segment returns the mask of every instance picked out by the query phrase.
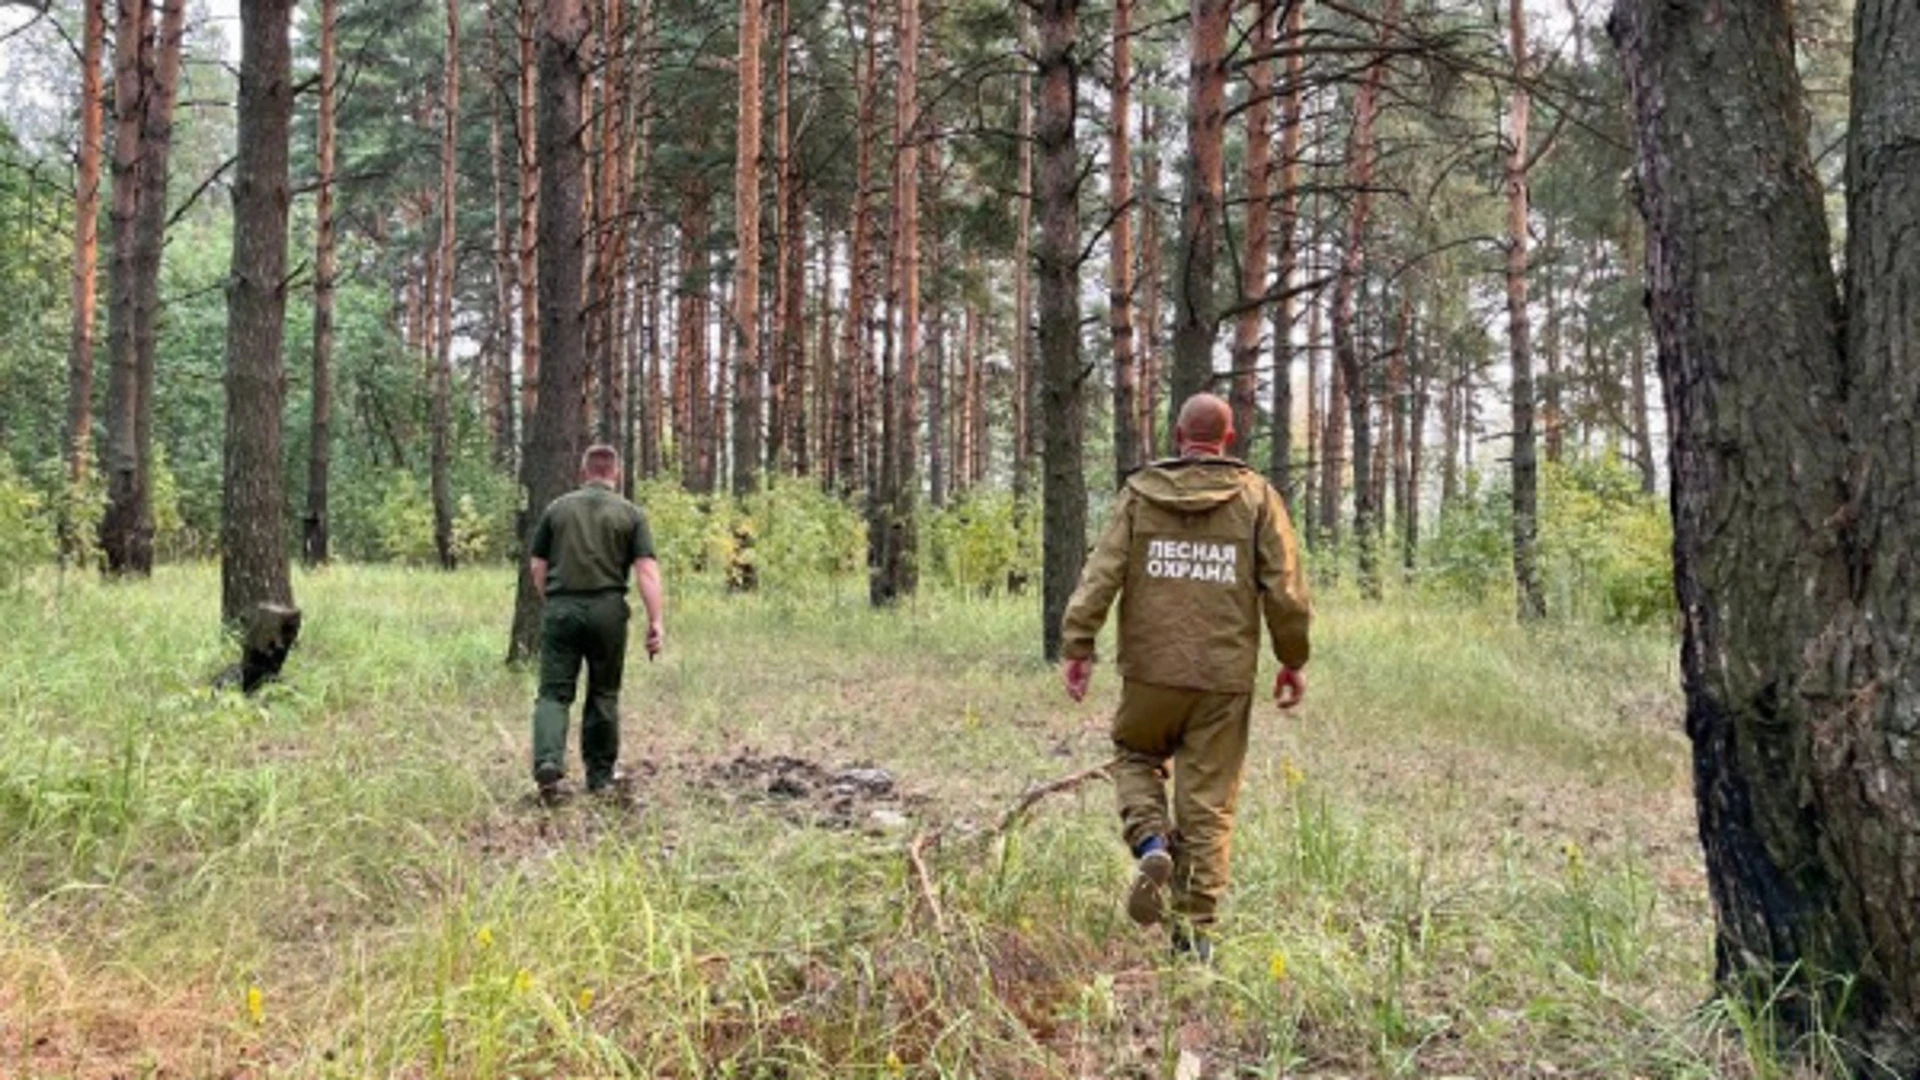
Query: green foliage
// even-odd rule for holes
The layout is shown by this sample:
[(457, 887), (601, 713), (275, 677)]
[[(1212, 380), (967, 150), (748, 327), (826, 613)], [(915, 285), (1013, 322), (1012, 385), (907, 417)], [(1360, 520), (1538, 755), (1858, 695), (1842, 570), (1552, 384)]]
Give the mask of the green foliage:
[(924, 534), (928, 550), (928, 565), (937, 581), (972, 594), (992, 594), (1006, 588), (1012, 579), (1037, 577), (1039, 570), (1040, 532), (1038, 507), (1028, 506), (1024, 515), (1016, 515), (1016, 505), (1011, 494), (999, 491), (974, 491), (928, 518)]
[(375, 511), (374, 524), (381, 556), (387, 560), (416, 565), (424, 565), (435, 560), (432, 506), (426, 484), (410, 473), (395, 471), (387, 474), (381, 488), (381, 498)]
[(0, 588), (11, 589), (17, 586), (23, 574), (33, 566), (51, 559), (55, 551), (55, 532), (44, 496), (16, 473), (10, 458), (0, 453)]
[(730, 537), (751, 540), (733, 554), (740, 563), (753, 566), (761, 586), (782, 591), (796, 591), (824, 579), (829, 585), (859, 570), (866, 555), (866, 527), (861, 515), (846, 503), (821, 491), (816, 483), (769, 476), (765, 488), (747, 497), (733, 516)]
[(722, 523), (717, 523), (710, 511), (710, 500), (689, 493), (672, 479), (660, 478), (636, 483), (633, 499), (646, 513), (663, 573), (671, 580), (684, 580), (724, 569), (733, 544)]
[[(1655, 624), (1673, 612), (1671, 577), (1671, 524), (1665, 507), (1657, 498), (1640, 493), (1635, 473), (1613, 458), (1541, 466), (1540, 515), (1541, 572), (1549, 593), (1549, 611), (1559, 615), (1630, 624)], [(1434, 595), (1462, 599), (1510, 598), (1512, 585), (1511, 490), (1505, 481), (1484, 485), (1477, 474), (1468, 475), (1465, 493), (1442, 511), (1436, 530), (1422, 547), (1419, 582)]]

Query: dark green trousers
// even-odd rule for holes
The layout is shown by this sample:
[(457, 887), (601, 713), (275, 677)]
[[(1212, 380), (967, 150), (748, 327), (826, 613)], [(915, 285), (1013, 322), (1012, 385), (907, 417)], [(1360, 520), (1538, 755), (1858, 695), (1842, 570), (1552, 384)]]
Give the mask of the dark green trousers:
[(549, 595), (544, 603), (538, 695), (533, 715), (533, 767), (536, 779), (543, 766), (558, 766), (564, 772), (570, 706), (575, 699), (582, 663), (586, 665), (588, 690), (582, 718), (580, 745), (588, 789), (599, 788), (612, 780), (619, 749), (618, 699), (624, 669), (630, 609), (623, 592), (608, 591), (599, 593)]

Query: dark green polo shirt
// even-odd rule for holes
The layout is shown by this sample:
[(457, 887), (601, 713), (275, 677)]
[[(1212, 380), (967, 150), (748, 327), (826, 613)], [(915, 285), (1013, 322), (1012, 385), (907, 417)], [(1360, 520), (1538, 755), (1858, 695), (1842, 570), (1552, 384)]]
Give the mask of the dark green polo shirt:
[(547, 591), (549, 595), (623, 591), (627, 588), (629, 568), (636, 559), (655, 557), (653, 541), (644, 511), (602, 483), (590, 481), (578, 489), (554, 500), (541, 516), (532, 538), (530, 554), (549, 563)]

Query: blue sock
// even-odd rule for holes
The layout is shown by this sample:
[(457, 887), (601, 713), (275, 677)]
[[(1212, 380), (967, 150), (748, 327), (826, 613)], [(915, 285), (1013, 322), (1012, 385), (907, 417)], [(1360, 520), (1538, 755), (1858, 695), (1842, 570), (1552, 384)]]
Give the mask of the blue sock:
[(1133, 854), (1136, 859), (1142, 858), (1153, 852), (1167, 850), (1166, 842), (1158, 833), (1148, 836), (1133, 847)]

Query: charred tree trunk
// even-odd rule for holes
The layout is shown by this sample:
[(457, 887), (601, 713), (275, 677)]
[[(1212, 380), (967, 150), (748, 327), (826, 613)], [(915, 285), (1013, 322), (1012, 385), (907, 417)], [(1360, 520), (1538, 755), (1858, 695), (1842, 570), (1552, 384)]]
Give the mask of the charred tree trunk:
[(1112, 407), (1115, 478), (1117, 483), (1146, 460), (1137, 426), (1139, 411), (1132, 301), (1131, 175), (1128, 131), (1132, 74), (1130, 0), (1114, 0), (1112, 39), (1113, 80), (1109, 128), (1109, 185), (1112, 221), (1110, 236), (1109, 317), (1113, 356)]
[(1233, 344), (1230, 392), (1234, 428), (1239, 440), (1235, 450), (1245, 457), (1257, 432), (1258, 372), (1264, 306), (1258, 300), (1268, 292), (1269, 200), (1271, 161), (1271, 119), (1274, 90), (1271, 54), (1276, 0), (1247, 0), (1253, 22), (1251, 42), (1254, 58), (1249, 68), (1244, 173), (1246, 203), (1242, 242), (1238, 313)]
[(1048, 661), (1059, 660), (1062, 642), (1061, 620), (1080, 575), (1085, 556), (1086, 494), (1083, 466), (1084, 392), (1080, 346), (1078, 198), (1079, 171), (1073, 136), (1077, 91), (1078, 61), (1074, 51), (1078, 0), (1043, 0), (1039, 8), (1040, 37), (1039, 72), (1041, 91), (1036, 127), (1041, 242), (1037, 253), (1039, 288), (1039, 340), (1043, 371), (1042, 405), (1045, 416), (1043, 546), (1043, 652)]
[[(582, 104), (588, 59), (584, 53), (590, 24), (581, 0), (547, 0), (540, 23), (538, 97), (538, 155), (540, 174), (538, 260), (539, 264), (540, 386), (522, 473), (526, 512), (520, 532), (524, 540), (544, 507), (570, 487), (584, 439), (580, 404), (586, 369), (582, 294), (586, 257), (585, 200), (586, 166)], [(537, 655), (541, 602), (523, 558), (507, 661), (521, 662)]]
[[(72, 312), (64, 450), (68, 484), (79, 490), (90, 480), (92, 465), (92, 408), (97, 300), (98, 239), (103, 141), (103, 105), (102, 68), (104, 52), (106, 0), (84, 0), (79, 142), (76, 174), (74, 257), (71, 282)], [(73, 546), (72, 521), (62, 511), (63, 559)]]
[(221, 613), (224, 624), (237, 625), (260, 605), (292, 606), (289, 560), (283, 537), (282, 413), (285, 381), (283, 361), (289, 192), (289, 148), (293, 98), (290, 34), (292, 0), (254, 0), (241, 6), (241, 57), (238, 92), (238, 151), (233, 184), (233, 242), (228, 290), (224, 488), (221, 539)]
[(1676, 591), (1683, 620), (1682, 671), (1701, 836), (1717, 926), (1717, 979), (1728, 992), (1753, 1002), (1785, 1046), (1819, 1025), (1862, 1077), (1920, 1074), (1920, 801), (1911, 754), (1920, 686), (1905, 657), (1918, 620), (1913, 595), (1917, 430), (1909, 407), (1920, 385), (1911, 343), (1920, 331), (1920, 259), (1907, 239), (1920, 224), (1920, 184), (1911, 163), (1920, 128), (1911, 100), (1920, 8), (1878, 0), (1857, 4), (1848, 165), (1847, 279), (1836, 281), (1821, 184), (1810, 159), (1804, 94), (1795, 68), (1792, 5), (1784, 0), (1735, 5), (1622, 0), (1611, 21), (1632, 100), (1653, 323), (1668, 404)]
[(1168, 430), (1172, 430), (1180, 405), (1193, 394), (1211, 389), (1214, 382), (1213, 353), (1219, 321), (1215, 279), (1224, 206), (1224, 157), (1225, 89), (1228, 77), (1227, 34), (1233, 0), (1192, 0), (1188, 105), (1188, 147), (1185, 159), (1183, 204), (1176, 288)]
[(761, 431), (759, 294), (760, 290), (760, 210), (759, 177), (761, 166), (762, 132), (761, 14), (762, 0), (741, 0), (739, 12), (738, 111), (734, 190), (737, 248), (732, 323), (736, 356), (733, 410), (733, 492), (745, 496), (757, 487), (762, 455)]
[(1524, 0), (1509, 0), (1509, 29), (1514, 75), (1509, 118), (1509, 152), (1505, 171), (1508, 200), (1506, 282), (1512, 409), (1512, 468), (1513, 550), (1517, 614), (1523, 622), (1545, 616), (1545, 597), (1538, 570), (1538, 475), (1531, 326), (1528, 310), (1528, 131), (1531, 103), (1525, 24)]
[(436, 552), (442, 569), (455, 568), (451, 482), (451, 375), (457, 196), (457, 142), (459, 115), (459, 0), (447, 0), (442, 112), (441, 174), (437, 300), (437, 330), (432, 364), (430, 419), (430, 482)]
[(338, 0), (322, 0), (320, 18), (319, 106), (317, 123), (318, 191), (316, 196), (312, 380), (306, 513), (304, 517), (303, 560), (310, 567), (326, 564), (329, 558), (329, 493), (331, 469), (332, 389), (331, 365), (334, 340), (334, 299), (336, 268), (334, 223), (337, 80), (337, 32)]

